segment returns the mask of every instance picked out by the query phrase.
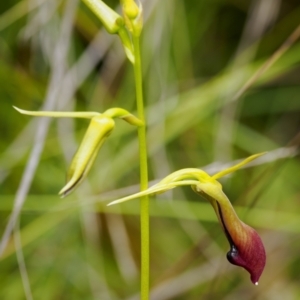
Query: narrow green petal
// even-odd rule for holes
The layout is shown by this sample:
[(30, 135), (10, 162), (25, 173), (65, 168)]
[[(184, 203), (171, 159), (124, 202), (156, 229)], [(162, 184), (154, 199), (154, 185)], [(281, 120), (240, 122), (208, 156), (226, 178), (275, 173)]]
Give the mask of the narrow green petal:
[(233, 172), (234, 172), (250, 162), (259, 157), (265, 154), (266, 154), (266, 152), (262, 152), (251, 156), (247, 158), (241, 162), (231, 167), (221, 171), (212, 176), (212, 178), (217, 179), (222, 177)]
[(116, 200), (108, 204), (108, 206), (121, 203), (147, 195), (150, 195), (162, 193), (179, 186), (187, 186), (187, 185), (195, 187), (195, 189), (199, 188), (199, 190), (203, 188), (209, 193), (213, 195), (214, 189), (222, 190), (221, 184), (211, 177), (206, 173), (202, 170), (194, 168), (185, 168), (187, 169), (182, 169), (172, 173), (153, 186), (144, 191), (122, 198)]
[(53, 117), (63, 117), (82, 118), (86, 118), (90, 119), (97, 116), (100, 116), (101, 114), (97, 112), (66, 112), (46, 111), (29, 111), (18, 108), (14, 106), (12, 107), (22, 114), (34, 116)]
[(160, 193), (165, 192), (178, 186), (195, 185), (199, 182), (198, 181), (192, 180), (187, 180), (185, 181), (173, 182), (165, 184), (161, 184), (159, 183), (155, 185), (144, 191), (143, 191), (115, 200), (114, 201), (109, 203), (107, 206), (109, 206), (117, 204), (131, 200), (139, 198), (143, 196), (156, 194)]

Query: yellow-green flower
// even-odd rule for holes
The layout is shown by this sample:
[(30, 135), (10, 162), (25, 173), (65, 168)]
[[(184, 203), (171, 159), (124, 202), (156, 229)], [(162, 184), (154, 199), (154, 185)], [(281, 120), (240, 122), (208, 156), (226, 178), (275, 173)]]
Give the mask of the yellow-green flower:
[(240, 220), (234, 210), (229, 200), (222, 190), (222, 185), (216, 180), (225, 175), (233, 172), (254, 159), (265, 153), (260, 153), (249, 157), (240, 163), (230, 168), (224, 170), (212, 176), (202, 170), (190, 168), (177, 171), (166, 177), (155, 185), (144, 191), (113, 201), (109, 205), (120, 203), (146, 195), (161, 193), (179, 186), (190, 185), (195, 192), (203, 197), (210, 202), (214, 209), (223, 230), (230, 244), (230, 251), (226, 254), (230, 263), (244, 268), (251, 274), (251, 280), (254, 284), (258, 284), (258, 281), (263, 271), (266, 261), (266, 256), (263, 244), (259, 236), (255, 230)]
[(106, 139), (111, 133), (114, 128), (115, 124), (114, 119), (104, 116), (100, 115), (92, 118), (90, 122), (89, 126), (81, 143), (72, 161), (67, 174), (67, 184), (63, 187), (59, 193), (59, 195), (63, 197), (67, 195), (73, 191), (75, 187), (79, 185), (86, 176), (90, 169), (95, 159), (100, 148)]
[(67, 173), (67, 183), (58, 194), (62, 197), (64, 197), (72, 192), (83, 180), (87, 175), (101, 147), (106, 139), (111, 133), (115, 125), (113, 118), (120, 118), (133, 125), (138, 126), (143, 126), (143, 122), (125, 110), (120, 108), (113, 108), (106, 111), (102, 114), (95, 112), (60, 112), (36, 111), (38, 112), (22, 110), (15, 107), (16, 110), (23, 114), (35, 116), (58, 117), (91, 118), (90, 124), (80, 145), (72, 161), (69, 169)]

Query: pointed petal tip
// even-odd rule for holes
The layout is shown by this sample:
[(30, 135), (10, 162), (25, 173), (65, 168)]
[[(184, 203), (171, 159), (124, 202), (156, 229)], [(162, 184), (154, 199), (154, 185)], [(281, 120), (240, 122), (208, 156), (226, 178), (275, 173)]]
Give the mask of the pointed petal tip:
[(122, 198), (117, 200), (115, 200), (107, 204), (107, 206), (111, 206), (125, 202), (127, 201), (125, 200), (131, 200), (126, 198), (128, 197), (123, 198), (125, 199)]
[(258, 282), (253, 283), (257, 286), (258, 286)]
[(61, 199), (65, 198), (66, 195), (63, 193), (59, 192), (58, 194)]
[(66, 185), (60, 190), (58, 194), (60, 197), (60, 198), (64, 198), (68, 195), (70, 194), (73, 189), (71, 188), (69, 188), (68, 184)]
[(23, 113), (23, 110), (15, 106), (11, 106), (20, 113)]

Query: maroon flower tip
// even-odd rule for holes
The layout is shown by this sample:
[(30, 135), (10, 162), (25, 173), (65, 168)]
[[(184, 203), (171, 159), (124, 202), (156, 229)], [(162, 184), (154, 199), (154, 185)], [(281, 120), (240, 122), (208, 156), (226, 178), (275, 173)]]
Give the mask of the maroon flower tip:
[(255, 230), (242, 222), (243, 232), (240, 232), (236, 235), (230, 235), (229, 241), (231, 246), (231, 250), (227, 254), (227, 258), (229, 262), (235, 265), (245, 268), (249, 272), (251, 276), (251, 280), (253, 284), (257, 285), (260, 277), (264, 269), (266, 261), (266, 255), (264, 247), (261, 239)]

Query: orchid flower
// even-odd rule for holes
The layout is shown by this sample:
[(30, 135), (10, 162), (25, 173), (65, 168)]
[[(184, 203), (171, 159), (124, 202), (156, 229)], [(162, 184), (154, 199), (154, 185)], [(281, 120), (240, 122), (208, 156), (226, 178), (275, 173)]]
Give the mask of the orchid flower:
[(234, 166), (217, 173), (212, 176), (200, 169), (192, 168), (183, 169), (170, 174), (158, 183), (146, 190), (111, 202), (107, 205), (112, 205), (120, 203), (146, 195), (152, 195), (161, 193), (179, 186), (190, 185), (195, 192), (203, 197), (210, 202), (217, 216), (219, 222), (226, 236), (230, 245), (230, 249), (227, 255), (228, 261), (233, 264), (245, 268), (250, 274), (251, 280), (256, 286), (263, 271), (266, 261), (266, 256), (264, 247), (260, 237), (255, 230), (240, 220), (237, 215), (229, 200), (222, 190), (222, 185), (216, 180), (226, 175), (235, 171), (251, 161), (264, 154), (264, 152), (251, 156), (240, 163)]
[(43, 111), (28, 111), (13, 107), (20, 113), (33, 116), (62, 117), (85, 118), (91, 119), (90, 124), (80, 145), (72, 161), (69, 169), (67, 173), (67, 183), (58, 194), (62, 197), (64, 197), (71, 193), (83, 180), (87, 175), (98, 153), (100, 148), (106, 139), (111, 133), (115, 125), (113, 118), (119, 118), (124, 120), (132, 125), (138, 126), (143, 126), (143, 122), (127, 111), (120, 108), (113, 108), (109, 109), (102, 114), (97, 112), (65, 112)]

